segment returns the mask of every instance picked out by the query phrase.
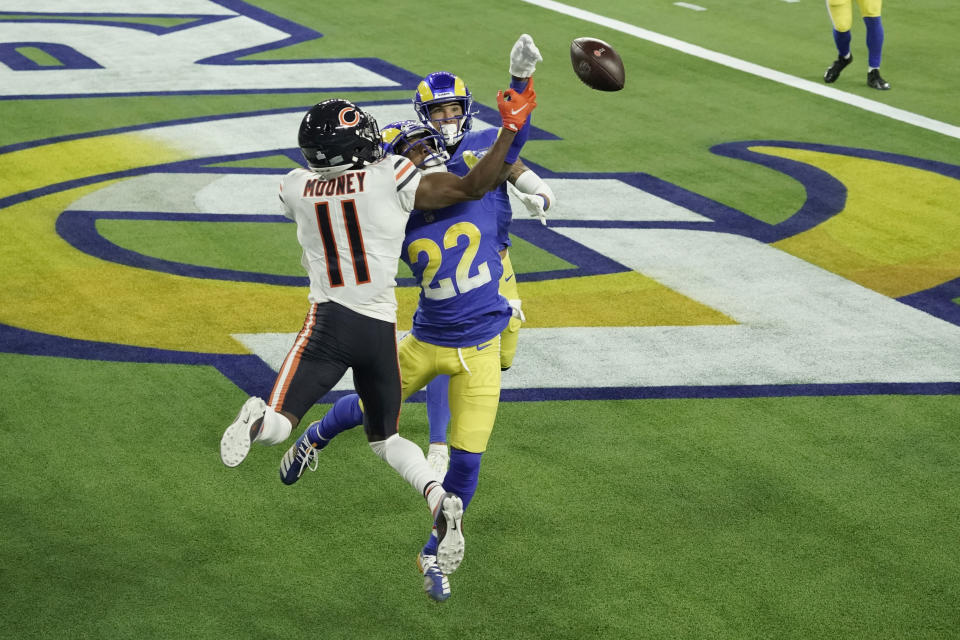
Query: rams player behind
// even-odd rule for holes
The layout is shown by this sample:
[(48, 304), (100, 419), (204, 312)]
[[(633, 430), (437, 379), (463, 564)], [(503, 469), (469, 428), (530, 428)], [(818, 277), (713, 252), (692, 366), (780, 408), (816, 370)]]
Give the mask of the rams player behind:
[[(449, 157), (446, 166), (451, 173), (462, 176), (486, 153), (496, 138), (496, 129), (473, 130), (473, 99), (470, 91), (463, 79), (447, 71), (439, 71), (428, 75), (420, 82), (412, 100), (420, 121), (441, 132)], [(512, 365), (517, 350), (519, 330), (525, 318), (509, 251), (510, 244), (509, 229), (513, 217), (507, 189), (521, 200), (532, 216), (537, 217), (545, 224), (545, 212), (557, 201), (553, 191), (535, 172), (518, 159), (512, 165), (506, 184), (484, 197), (492, 199), (498, 215), (497, 240), (503, 269), (499, 292), (509, 301), (514, 315), (501, 336), (501, 369), (505, 371)], [(427, 460), (437, 471), (444, 472), (448, 466), (447, 429), (450, 419), (447, 376), (439, 376), (428, 385), (426, 391), (430, 438)], [(532, 38), (523, 33), (512, 48), (510, 59), (511, 88), (522, 91), (542, 57)]]

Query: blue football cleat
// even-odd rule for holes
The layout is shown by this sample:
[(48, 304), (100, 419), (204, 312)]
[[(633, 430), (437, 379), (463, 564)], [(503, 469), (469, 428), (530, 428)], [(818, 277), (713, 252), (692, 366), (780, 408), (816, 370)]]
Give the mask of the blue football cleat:
[(312, 471), (316, 470), (318, 466), (317, 455), (326, 445), (328, 441), (318, 436), (315, 442), (309, 435), (312, 428), (320, 422), (313, 422), (285, 453), (280, 463), (280, 478), (285, 485), (292, 485), (298, 481), (307, 467)]
[(426, 555), (420, 552), (417, 558), (417, 565), (424, 578), (424, 589), (429, 596), (434, 600), (440, 602), (449, 599), (451, 592), (448, 579), (440, 569), (437, 563), (437, 557), (432, 555)]

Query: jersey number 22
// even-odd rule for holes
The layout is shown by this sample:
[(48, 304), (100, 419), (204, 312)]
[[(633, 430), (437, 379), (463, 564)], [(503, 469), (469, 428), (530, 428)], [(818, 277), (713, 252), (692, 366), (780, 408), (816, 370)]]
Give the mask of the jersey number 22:
[(423, 271), (421, 287), (426, 298), (436, 300), (448, 299), (481, 286), (491, 281), (491, 274), (487, 262), (482, 262), (477, 267), (477, 274), (470, 277), (469, 273), (478, 252), (481, 235), (480, 231), (474, 224), (467, 222), (460, 222), (450, 226), (443, 236), (444, 249), (452, 249), (458, 246), (459, 237), (467, 237), (468, 244), (458, 262), (455, 273), (456, 285), (450, 277), (435, 279), (441, 267), (443, 258), (442, 249), (430, 238), (420, 238), (411, 242), (408, 248), (408, 254), (411, 264), (416, 263), (420, 253), (426, 254), (428, 262)]

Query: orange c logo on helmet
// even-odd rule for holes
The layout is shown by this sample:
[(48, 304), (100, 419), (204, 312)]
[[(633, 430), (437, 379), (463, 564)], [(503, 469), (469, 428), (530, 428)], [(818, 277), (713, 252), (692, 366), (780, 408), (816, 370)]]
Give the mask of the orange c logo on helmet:
[[(353, 107), (344, 107), (339, 113), (339, 120), (342, 125), (347, 126), (354, 126), (358, 124), (360, 120), (360, 115), (358, 110)], [(353, 114), (352, 119), (348, 119), (348, 115), (352, 113)]]

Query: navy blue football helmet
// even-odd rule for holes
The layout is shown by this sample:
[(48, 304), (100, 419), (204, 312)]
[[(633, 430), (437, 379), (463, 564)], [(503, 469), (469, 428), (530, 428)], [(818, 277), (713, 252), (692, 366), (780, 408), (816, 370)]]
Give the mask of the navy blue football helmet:
[[(413, 99), (414, 106), (420, 120), (425, 124), (439, 129), (442, 134), (446, 146), (451, 147), (458, 143), (472, 126), (472, 117), (478, 112), (472, 110), (473, 102), (472, 95), (463, 80), (454, 74), (444, 71), (440, 71), (429, 74), (419, 84)], [(451, 123), (438, 126), (430, 121), (430, 107), (457, 102), (462, 107), (462, 115), (456, 117), (456, 124)]]
[(404, 156), (414, 147), (419, 147), (424, 153), (424, 159), (417, 164), (418, 169), (426, 170), (445, 170), (445, 164), (450, 158), (440, 133), (430, 126), (411, 120), (403, 120), (386, 125), (381, 132), (382, 144), (384, 152)]
[(298, 144), (309, 167), (315, 171), (328, 174), (358, 168), (383, 158), (379, 130), (375, 119), (347, 99), (331, 99), (316, 104), (304, 115), (299, 129)]

